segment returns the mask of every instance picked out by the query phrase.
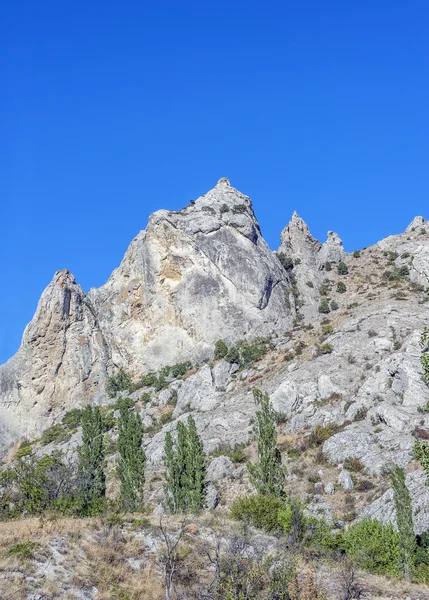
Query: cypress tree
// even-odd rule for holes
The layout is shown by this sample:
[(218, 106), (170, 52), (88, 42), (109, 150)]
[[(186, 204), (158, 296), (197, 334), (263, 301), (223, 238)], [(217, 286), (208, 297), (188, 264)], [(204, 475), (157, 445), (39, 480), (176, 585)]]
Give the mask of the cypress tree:
[(416, 537), (414, 533), (411, 499), (405, 480), (404, 470), (396, 465), (391, 473), (391, 479), (394, 495), (394, 501), (396, 513), (396, 518), (400, 540), (399, 539), (400, 555), (398, 569), (403, 576), (409, 579), (413, 576), (417, 546)]
[(269, 400), (268, 394), (256, 389), (253, 391), (255, 401), (258, 407), (256, 414), (257, 423), (255, 427), (257, 439), (258, 451), (258, 463), (248, 465), (248, 469), (250, 478), (258, 493), (268, 496), (272, 496), (280, 498), (284, 496), (284, 488), (285, 470), (281, 462), (281, 456), (279, 451), (276, 447), (277, 432), (276, 431), (276, 414)]
[(82, 411), (82, 444), (78, 450), (78, 455), (79, 459), (78, 470), (79, 494), (82, 506), (82, 511), (86, 513), (99, 510), (106, 489), (104, 467), (105, 457), (104, 438), (103, 440), (104, 430), (101, 414), (99, 407), (93, 407), (89, 405)]
[(141, 510), (143, 506), (143, 490), (145, 479), (146, 456), (142, 446), (143, 434), (143, 429), (140, 416), (137, 412), (131, 412), (125, 403), (120, 405), (120, 415), (118, 423), (118, 442), (119, 458), (117, 470), (121, 485), (121, 497), (125, 505), (132, 511)]
[(421, 362), (422, 367), (423, 371), (423, 376), (426, 383), (429, 384), (429, 329), (426, 328), (421, 334), (420, 343), (422, 349)]
[(177, 426), (177, 439), (175, 444), (169, 431), (166, 435), (164, 453), (164, 463), (166, 467), (165, 502), (169, 511), (174, 513), (191, 511), (196, 512), (203, 508), (205, 500), (204, 486), (205, 482), (205, 458), (202, 441), (197, 432), (194, 419), (189, 415), (187, 426), (180, 421)]
[(188, 509), (192, 512), (197, 512), (204, 507), (205, 499), (205, 493), (204, 489), (205, 481), (205, 457), (201, 438), (198, 434), (193, 416), (188, 416), (187, 443), (186, 471), (186, 475), (188, 494)]

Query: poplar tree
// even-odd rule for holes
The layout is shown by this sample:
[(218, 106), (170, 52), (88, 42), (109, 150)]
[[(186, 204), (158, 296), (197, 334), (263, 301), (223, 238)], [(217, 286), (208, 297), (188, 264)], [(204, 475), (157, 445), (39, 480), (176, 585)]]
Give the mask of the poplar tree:
[(423, 376), (426, 383), (429, 384), (429, 329), (426, 328), (421, 334), (420, 343), (422, 350), (422, 354), (420, 359), (423, 371)]
[(142, 446), (143, 436), (143, 428), (140, 416), (137, 412), (131, 412), (126, 404), (122, 403), (120, 406), (120, 414), (118, 422), (118, 444), (119, 458), (117, 470), (121, 485), (120, 492), (123, 503), (133, 512), (137, 510), (141, 510), (143, 506), (143, 491), (145, 480), (146, 457), (144, 449)]
[(284, 491), (285, 469), (281, 462), (281, 456), (279, 451), (276, 446), (277, 433), (276, 430), (276, 414), (270, 402), (268, 394), (256, 389), (253, 392), (255, 401), (257, 406), (255, 431), (257, 436), (258, 456), (258, 463), (248, 465), (248, 469), (251, 481), (258, 493), (268, 496), (272, 496), (280, 498), (285, 495)]
[(399, 538), (400, 555), (398, 569), (403, 576), (409, 579), (413, 576), (417, 546), (416, 539), (414, 532), (412, 507), (410, 494), (405, 482), (405, 477), (404, 470), (396, 465), (391, 473), (391, 479), (394, 496), (394, 501)]
[(99, 407), (93, 407), (89, 405), (83, 410), (81, 419), (82, 431), (82, 444), (78, 450), (78, 472), (79, 494), (81, 502), (82, 510), (85, 513), (97, 512), (101, 507), (101, 503), (105, 495), (106, 488), (104, 468), (105, 464), (104, 429), (101, 414)]
[(197, 431), (193, 417), (189, 415), (187, 425), (179, 421), (177, 427), (177, 439), (174, 444), (170, 431), (166, 435), (164, 453), (164, 463), (166, 468), (165, 499), (166, 505), (169, 511), (174, 513), (197, 512), (204, 507), (205, 499), (205, 458), (202, 441)]

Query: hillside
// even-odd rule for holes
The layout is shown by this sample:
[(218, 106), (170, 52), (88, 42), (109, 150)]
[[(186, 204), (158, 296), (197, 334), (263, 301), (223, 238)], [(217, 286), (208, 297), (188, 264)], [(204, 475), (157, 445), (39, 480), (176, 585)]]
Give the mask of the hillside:
[[(119, 487), (116, 475), (119, 399), (129, 397), (129, 409), (141, 415), (147, 461), (145, 495), (147, 523), (134, 526), (128, 517), (114, 523), (81, 521), (53, 525), (29, 583), (18, 576), (16, 563), (0, 564), (3, 580), (15, 580), (17, 591), (1, 598), (161, 598), (163, 587), (141, 589), (141, 595), (122, 595), (121, 568), (158, 578), (160, 568), (155, 559), (158, 516), (164, 513), (164, 450), (166, 435), (193, 416), (207, 456), (207, 513), (197, 519), (191, 545), (196, 556), (214, 522), (221, 518), (226, 532), (238, 525), (227, 524), (231, 503), (254, 492), (245, 464), (256, 459), (254, 389), (267, 392), (277, 416), (277, 443), (286, 471), (285, 492), (302, 502), (307, 516), (320, 519), (339, 531), (367, 516), (385, 523), (396, 523), (389, 473), (393, 464), (404, 468), (413, 508), (416, 535), (429, 531), (429, 493), (424, 472), (412, 453), (415, 441), (429, 439), (429, 391), (422, 374), (420, 334), (429, 326), (429, 223), (417, 216), (403, 233), (386, 238), (373, 246), (347, 254), (338, 235), (330, 231), (324, 244), (313, 238), (307, 224), (295, 213), (282, 232), (278, 252), (272, 252), (263, 238), (250, 200), (222, 178), (212, 190), (177, 213), (163, 209), (151, 215), (147, 228), (132, 241), (122, 261), (104, 286), (85, 294), (69, 271), (58, 271), (42, 295), (34, 317), (25, 330), (19, 352), (0, 368), (0, 442), (4, 469), (9, 468), (25, 447), (39, 458), (60, 450), (72, 464), (82, 437), (80, 425), (66, 417), (89, 403), (100, 406), (108, 427), (107, 497), (114, 501)], [(126, 546), (127, 566), (116, 564), (119, 589), (102, 585), (103, 576), (71, 575), (57, 554), (70, 552), (75, 528), (88, 556), (72, 559), (89, 569), (92, 543), (108, 551), (111, 542), (121, 554)], [(410, 585), (408, 593), (400, 585), (363, 575), (370, 598), (381, 597), (385, 585), (391, 597), (429, 598), (423, 587)], [(38, 534), (31, 520), (15, 533), (4, 523), (3, 535), (34, 540)], [(259, 532), (261, 547), (278, 550), (278, 538)], [(222, 358), (214, 356), (215, 344), (220, 338), (227, 346)], [(314, 567), (314, 556), (303, 556), (303, 572)], [(329, 580), (328, 567), (319, 565), (321, 585)], [(57, 589), (41, 591), (47, 580), (57, 580)], [(328, 597), (338, 598), (334, 584), (325, 586)]]

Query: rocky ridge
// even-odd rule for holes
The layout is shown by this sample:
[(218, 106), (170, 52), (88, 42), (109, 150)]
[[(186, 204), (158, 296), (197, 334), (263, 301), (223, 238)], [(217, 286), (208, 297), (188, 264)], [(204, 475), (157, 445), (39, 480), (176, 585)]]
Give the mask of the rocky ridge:
[[(388, 237), (372, 247), (347, 255), (338, 236), (330, 231), (325, 245), (317, 241), (297, 213), (282, 233), (278, 254), (271, 252), (262, 237), (249, 199), (222, 179), (215, 188), (179, 212), (159, 211), (150, 218), (148, 227), (133, 240), (123, 260), (103, 287), (85, 294), (68, 271), (59, 271), (43, 294), (34, 318), (25, 331), (19, 353), (0, 369), (2, 442), (5, 446), (23, 436), (35, 436), (71, 408), (89, 402), (112, 403), (105, 393), (106, 378), (124, 367), (136, 376), (188, 358), (198, 366), (181, 379), (173, 379), (164, 391), (144, 386), (130, 394), (147, 428), (145, 442), (152, 478), (148, 476), (148, 495), (155, 508), (162, 499), (162, 487), (155, 483), (161, 470), (164, 436), (178, 421), (193, 413), (207, 453), (214, 458), (210, 465), (213, 505), (225, 506), (231, 498), (250, 490), (245, 468), (215, 457), (241, 444), (252, 457), (253, 387), (268, 391), (275, 409), (280, 413), (279, 442), (288, 471), (288, 487), (304, 498), (310, 511), (336, 523), (368, 514), (394, 519), (386, 472), (389, 462), (405, 466), (411, 483), (422, 475), (411, 455), (414, 441), (427, 435), (429, 391), (421, 376), (419, 333), (428, 326), (429, 238), (423, 217), (416, 217), (404, 233)], [(223, 338), (229, 346), (244, 338), (252, 339), (259, 334), (268, 340), (265, 355), (245, 366), (224, 359), (210, 364), (216, 339)], [(415, 484), (409, 486), (419, 515), (416, 532), (429, 529), (429, 497)], [(60, 446), (74, 449), (79, 433)], [(347, 272), (338, 273), (339, 262), (346, 264)], [(319, 312), (324, 299), (329, 309)], [(353, 496), (353, 509), (346, 505)], [(49, 444), (39, 451), (50, 452)]]

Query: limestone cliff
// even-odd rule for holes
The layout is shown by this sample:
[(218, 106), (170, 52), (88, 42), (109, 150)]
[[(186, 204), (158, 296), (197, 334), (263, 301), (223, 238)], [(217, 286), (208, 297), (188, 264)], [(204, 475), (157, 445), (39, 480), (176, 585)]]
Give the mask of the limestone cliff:
[(221, 179), (212, 190), (179, 212), (160, 210), (151, 216), (147, 227), (131, 243), (120, 266), (114, 271), (106, 284), (85, 294), (69, 271), (58, 271), (42, 295), (35, 316), (25, 331), (19, 352), (0, 369), (0, 443), (6, 443), (19, 436), (44, 429), (63, 411), (88, 402), (101, 402), (106, 399), (104, 384), (107, 374), (124, 367), (136, 375), (187, 359), (197, 362), (210, 358), (215, 341), (221, 337), (230, 343), (240, 338), (268, 335), (292, 327), (293, 313), (285, 300), (290, 286), (288, 275), (263, 239), (249, 198), (232, 187), (227, 179)]

